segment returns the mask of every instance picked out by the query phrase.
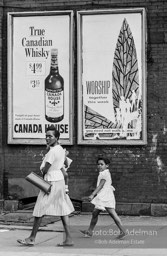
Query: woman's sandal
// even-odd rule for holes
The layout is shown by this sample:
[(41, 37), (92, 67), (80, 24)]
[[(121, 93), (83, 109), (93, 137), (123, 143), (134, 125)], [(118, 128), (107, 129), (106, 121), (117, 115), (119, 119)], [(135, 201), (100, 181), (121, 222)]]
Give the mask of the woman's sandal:
[(18, 239), (17, 242), (22, 245), (27, 246), (34, 246), (34, 242), (32, 241), (29, 242), (24, 239)]
[(63, 242), (56, 245), (59, 247), (67, 247), (74, 246), (74, 243), (69, 243)]

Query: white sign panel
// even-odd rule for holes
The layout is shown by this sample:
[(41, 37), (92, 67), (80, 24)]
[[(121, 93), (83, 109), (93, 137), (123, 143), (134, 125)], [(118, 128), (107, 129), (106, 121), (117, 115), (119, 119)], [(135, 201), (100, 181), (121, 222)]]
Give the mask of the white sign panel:
[(8, 19), (9, 39), (8, 44), (9, 54), (8, 58), (9, 62), (9, 129), (8, 143), (24, 143), (37, 144), (45, 140), (45, 131), (48, 126), (53, 125), (60, 131), (60, 138), (63, 143), (68, 144), (72, 143), (72, 84), (72, 32), (71, 28), (72, 22), (72, 12), (68, 12), (28, 13), (8, 13)]
[(146, 109), (145, 94), (146, 90), (145, 77), (145, 14), (144, 9), (136, 9), (124, 10), (120, 10), (105, 10), (83, 11), (78, 12), (78, 47), (79, 51), (78, 58), (78, 68), (79, 72), (78, 77), (79, 93), (78, 97), (79, 101), (80, 109), (78, 117), (78, 124), (81, 128), (78, 134), (78, 140), (80, 144), (88, 144), (90, 143), (101, 144), (105, 143), (110, 144), (146, 144), (146, 124), (145, 119)]

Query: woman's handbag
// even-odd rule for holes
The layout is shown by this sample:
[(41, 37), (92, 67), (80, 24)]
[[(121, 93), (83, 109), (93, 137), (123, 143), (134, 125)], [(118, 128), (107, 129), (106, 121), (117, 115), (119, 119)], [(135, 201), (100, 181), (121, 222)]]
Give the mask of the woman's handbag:
[(50, 182), (46, 181), (41, 177), (36, 174), (37, 173), (31, 172), (25, 179), (37, 187), (44, 192), (48, 194), (50, 193), (51, 187), (52, 186)]

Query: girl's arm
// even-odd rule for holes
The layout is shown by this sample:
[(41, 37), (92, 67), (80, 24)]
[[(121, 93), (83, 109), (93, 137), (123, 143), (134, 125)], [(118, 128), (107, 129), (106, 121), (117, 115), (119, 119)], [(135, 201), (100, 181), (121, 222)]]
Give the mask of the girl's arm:
[(64, 164), (65, 168), (68, 168), (68, 161), (66, 156), (65, 159)]
[(111, 186), (112, 184), (112, 177), (110, 172), (111, 182)]
[(99, 185), (98, 186), (94, 191), (88, 198), (90, 201), (94, 198), (97, 193), (102, 189), (106, 181), (105, 179), (101, 179)]
[(65, 169), (66, 168), (62, 167), (61, 170), (63, 174), (65, 182), (65, 190), (66, 194), (69, 194), (68, 183), (68, 174)]
[(65, 169), (66, 168), (62, 167), (61, 170), (63, 174), (65, 182), (65, 185), (68, 185), (68, 174)]

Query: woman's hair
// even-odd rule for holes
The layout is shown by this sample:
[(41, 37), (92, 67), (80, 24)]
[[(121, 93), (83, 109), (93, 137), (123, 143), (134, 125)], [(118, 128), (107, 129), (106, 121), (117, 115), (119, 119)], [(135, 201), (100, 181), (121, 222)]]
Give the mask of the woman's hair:
[(47, 127), (46, 132), (49, 131), (54, 131), (54, 134), (57, 139), (59, 139), (60, 135), (60, 132), (56, 129), (54, 125), (49, 125), (51, 126)]
[(97, 164), (99, 160), (103, 160), (105, 164), (109, 165), (110, 164), (110, 160), (108, 158), (101, 156), (99, 156), (96, 162)]

